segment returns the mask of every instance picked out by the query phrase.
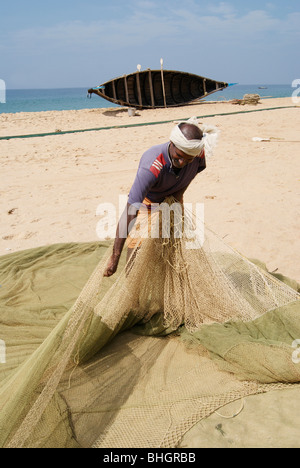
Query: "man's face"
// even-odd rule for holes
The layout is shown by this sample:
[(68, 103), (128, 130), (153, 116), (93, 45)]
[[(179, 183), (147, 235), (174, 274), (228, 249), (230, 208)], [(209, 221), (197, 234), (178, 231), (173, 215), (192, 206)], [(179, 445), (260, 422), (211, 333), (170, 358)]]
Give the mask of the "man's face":
[(170, 148), (170, 155), (172, 163), (173, 166), (178, 169), (181, 169), (187, 165), (193, 162), (195, 158), (192, 156), (185, 154), (183, 151), (179, 150), (171, 141)]

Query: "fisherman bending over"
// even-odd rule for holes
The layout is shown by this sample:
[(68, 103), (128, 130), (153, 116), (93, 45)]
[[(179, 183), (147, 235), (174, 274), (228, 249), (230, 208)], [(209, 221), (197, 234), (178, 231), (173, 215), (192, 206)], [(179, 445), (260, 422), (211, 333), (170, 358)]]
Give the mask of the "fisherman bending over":
[[(135, 180), (130, 191), (127, 205), (120, 219), (117, 229), (112, 255), (107, 265), (104, 276), (109, 277), (116, 272), (121, 254), (127, 237), (131, 230), (141, 207), (149, 212), (152, 204), (161, 204), (167, 196), (172, 196), (183, 204), (183, 195), (191, 182), (198, 174), (206, 168), (206, 136), (199, 127), (196, 119), (193, 118), (186, 122), (182, 122), (173, 128), (169, 142), (154, 146), (147, 150), (141, 158)], [(136, 245), (136, 240), (129, 237), (127, 243), (129, 257)], [(217, 133), (214, 129), (213, 133)]]

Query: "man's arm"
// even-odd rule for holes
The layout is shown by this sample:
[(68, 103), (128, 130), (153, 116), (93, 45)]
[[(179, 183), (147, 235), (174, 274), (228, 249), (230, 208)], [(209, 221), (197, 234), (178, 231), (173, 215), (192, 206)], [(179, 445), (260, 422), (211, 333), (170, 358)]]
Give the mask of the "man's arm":
[(106, 277), (110, 277), (116, 272), (120, 258), (127, 236), (129, 233), (129, 225), (132, 230), (133, 225), (138, 213), (138, 210), (128, 203), (121, 217), (117, 227), (116, 235), (113, 248), (113, 252), (111, 257), (107, 265), (104, 275)]

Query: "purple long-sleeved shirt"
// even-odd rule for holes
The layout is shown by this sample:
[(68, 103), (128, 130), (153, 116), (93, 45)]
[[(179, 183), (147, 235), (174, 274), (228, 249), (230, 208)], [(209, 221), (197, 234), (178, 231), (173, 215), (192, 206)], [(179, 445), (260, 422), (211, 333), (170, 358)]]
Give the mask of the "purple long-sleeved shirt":
[(145, 152), (141, 158), (136, 177), (129, 194), (128, 203), (132, 205), (141, 204), (146, 196), (152, 203), (162, 203), (166, 197), (171, 195), (187, 187), (199, 172), (203, 171), (206, 167), (205, 155), (203, 153), (202, 157), (197, 157), (190, 163), (185, 166), (175, 175), (169, 155), (169, 148), (170, 142), (158, 145), (152, 147)]

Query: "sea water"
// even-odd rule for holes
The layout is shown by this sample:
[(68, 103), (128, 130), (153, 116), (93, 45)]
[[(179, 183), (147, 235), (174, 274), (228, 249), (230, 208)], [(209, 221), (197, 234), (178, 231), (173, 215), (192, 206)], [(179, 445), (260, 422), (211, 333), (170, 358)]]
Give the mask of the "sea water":
[[(69, 88), (65, 89), (44, 89), (6, 90), (6, 102), (0, 102), (0, 113), (34, 112), (88, 109), (115, 107), (119, 107), (118, 106), (98, 96), (94, 95), (89, 99), (86, 88)], [(266, 84), (262, 85), (241, 85), (237, 84), (229, 87), (222, 91), (219, 91), (205, 98), (208, 101), (218, 101), (234, 99), (241, 99), (246, 94), (258, 94), (263, 98), (291, 97), (294, 90), (291, 84), (287, 85), (270, 85)]]
[(6, 102), (2, 104), (0, 102), (0, 113), (36, 112), (50, 111), (73, 110), (99, 108), (115, 107), (114, 104), (100, 97), (95, 95), (91, 98), (88, 97), (87, 88), (63, 88), (61, 89), (24, 89), (26, 90), (16, 89), (12, 90), (8, 89), (6, 92)]

